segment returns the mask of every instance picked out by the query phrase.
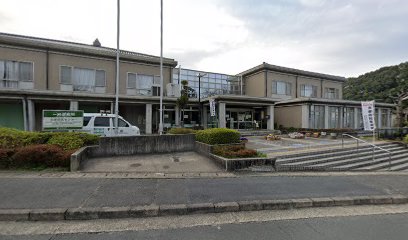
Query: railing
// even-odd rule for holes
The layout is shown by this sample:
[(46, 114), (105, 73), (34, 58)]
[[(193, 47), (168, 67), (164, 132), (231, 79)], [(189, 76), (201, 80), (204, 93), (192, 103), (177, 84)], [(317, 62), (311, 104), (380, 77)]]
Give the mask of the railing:
[(344, 147), (344, 136), (346, 136), (351, 138), (355, 140), (356, 140), (357, 146), (357, 151), (359, 151), (359, 142), (362, 142), (367, 144), (371, 146), (372, 146), (372, 159), (374, 162), (375, 158), (375, 148), (376, 148), (388, 153), (389, 155), (389, 170), (391, 167), (392, 152), (376, 145), (363, 140), (348, 134), (342, 134), (342, 150)]

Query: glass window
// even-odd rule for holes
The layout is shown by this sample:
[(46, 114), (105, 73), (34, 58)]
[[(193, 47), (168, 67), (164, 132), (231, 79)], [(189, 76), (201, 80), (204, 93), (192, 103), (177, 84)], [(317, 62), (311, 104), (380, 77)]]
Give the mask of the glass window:
[(78, 68), (74, 68), (73, 71), (73, 89), (76, 91), (92, 91), (95, 85), (95, 74), (96, 76), (95, 70), (90, 69)]
[(381, 127), (383, 128), (388, 127), (388, 112), (387, 114), (388, 110), (386, 109), (381, 109), (381, 124), (382, 122)]
[(339, 116), (340, 108), (338, 107), (329, 107), (329, 128), (340, 128), (340, 114)]
[(119, 118), (118, 119), (118, 127), (129, 127), (129, 125), (123, 120)]
[(105, 71), (103, 70), (96, 70), (95, 82), (95, 86), (100, 87), (105, 87), (106, 82), (105, 79)]
[(136, 86), (137, 74), (133, 73), (128, 73), (127, 86), (127, 88), (136, 88)]
[(289, 83), (281, 81), (273, 81), (272, 84), (272, 92), (273, 94), (284, 95), (291, 95), (291, 83)]
[(348, 107), (344, 108), (344, 122), (343, 127), (346, 128), (354, 129), (354, 108), (351, 108)]
[(97, 127), (110, 127), (110, 118), (108, 117), (96, 117), (94, 121), (94, 126)]
[(152, 87), (154, 80), (154, 76), (150, 75), (137, 74), (136, 89), (138, 90), (138, 94), (143, 95), (150, 95), (152, 94), (151, 89), (152, 91)]
[(321, 129), (325, 128), (325, 106), (310, 105), (310, 127), (313, 128), (317, 129)]
[(92, 117), (84, 117), (83, 120), (83, 126), (87, 126), (91, 118)]
[(357, 125), (359, 129), (363, 129), (364, 127), (363, 119), (362, 114), (362, 109), (360, 108), (357, 109), (358, 119), (358, 125)]
[(317, 97), (317, 87), (312, 85), (303, 85), (302, 83), (301, 88), (301, 97)]
[(20, 62), (19, 65), (19, 80), (22, 81), (32, 81), (33, 79), (33, 64), (29, 62)]
[(325, 97), (329, 99), (339, 99), (339, 89), (333, 88), (326, 88), (325, 91)]
[(60, 80), (61, 84), (72, 84), (72, 68), (67, 66), (61, 66), (60, 69)]

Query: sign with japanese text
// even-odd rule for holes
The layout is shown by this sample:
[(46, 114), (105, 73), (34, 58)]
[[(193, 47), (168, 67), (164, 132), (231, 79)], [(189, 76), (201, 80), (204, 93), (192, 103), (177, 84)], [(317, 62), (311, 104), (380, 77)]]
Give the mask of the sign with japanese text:
[(374, 116), (375, 112), (375, 102), (373, 101), (368, 101), (364, 102), (361, 102), (362, 109), (362, 113), (364, 128), (364, 130), (369, 131), (374, 131), (375, 129), (375, 120)]
[(209, 101), (210, 107), (210, 114), (212, 117), (216, 116), (216, 112), (215, 101), (214, 99), (210, 99)]
[(77, 111), (65, 110), (43, 110), (43, 117), (42, 121), (43, 129), (44, 131), (55, 130), (63, 130), (82, 129), (83, 125), (83, 111), (81, 110)]

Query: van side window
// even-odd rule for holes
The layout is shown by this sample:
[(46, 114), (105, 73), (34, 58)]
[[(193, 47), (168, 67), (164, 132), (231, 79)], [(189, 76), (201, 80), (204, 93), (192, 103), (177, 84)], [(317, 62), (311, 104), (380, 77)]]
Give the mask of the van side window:
[(118, 127), (129, 127), (129, 126), (124, 120), (120, 119), (118, 119)]
[(97, 127), (110, 127), (109, 117), (96, 117), (94, 121), (94, 126)]
[(83, 126), (87, 126), (91, 118), (92, 117), (84, 117), (83, 120)]

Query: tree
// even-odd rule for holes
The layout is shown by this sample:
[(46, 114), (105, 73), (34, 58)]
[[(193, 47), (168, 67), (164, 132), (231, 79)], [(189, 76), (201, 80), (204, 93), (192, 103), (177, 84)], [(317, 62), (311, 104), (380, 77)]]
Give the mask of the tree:
[(367, 73), (356, 78), (349, 78), (346, 82), (344, 88), (344, 98), (350, 100), (371, 100), (375, 99), (376, 101), (396, 104), (397, 126), (401, 127), (403, 124), (402, 118), (404, 109), (407, 109), (408, 105), (403, 99), (408, 97), (408, 61), (395, 66), (384, 67), (372, 72)]
[[(181, 111), (181, 117), (184, 117), (184, 110), (188, 103), (190, 95), (190, 89), (188, 85), (188, 81), (186, 80), (182, 80), (181, 82), (182, 86), (181, 93), (180, 97), (177, 99), (176, 104), (179, 108)], [(179, 118), (179, 119), (183, 119), (182, 121), (182, 123), (184, 119), (183, 118)]]

